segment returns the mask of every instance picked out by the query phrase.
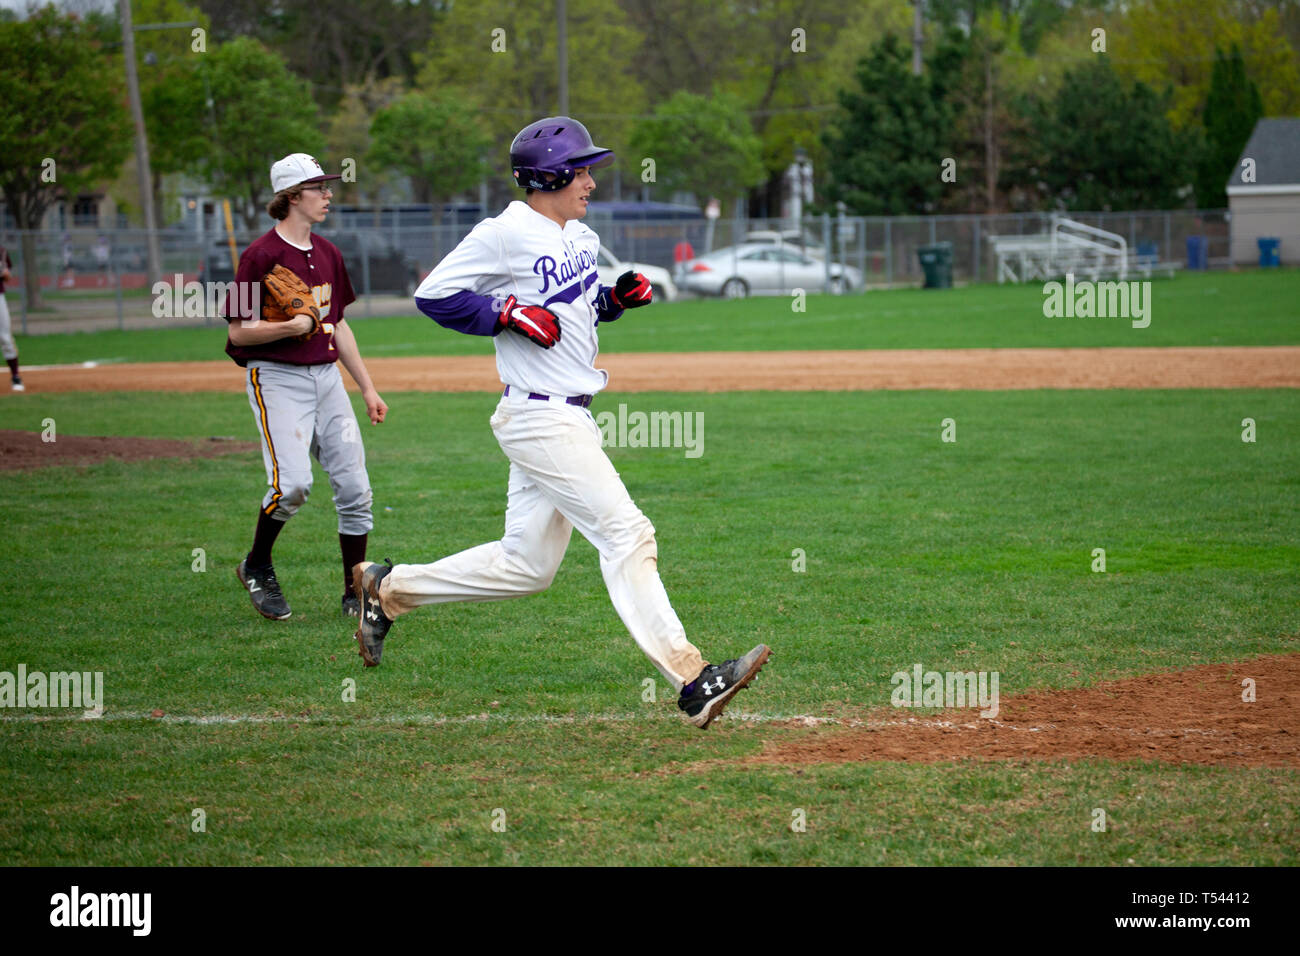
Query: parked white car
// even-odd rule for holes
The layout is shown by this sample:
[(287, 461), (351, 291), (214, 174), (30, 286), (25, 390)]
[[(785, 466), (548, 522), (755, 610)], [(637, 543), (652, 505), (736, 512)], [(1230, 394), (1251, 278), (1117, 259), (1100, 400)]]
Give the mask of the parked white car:
[(839, 294), (863, 287), (863, 276), (859, 270), (837, 263), (830, 263), (830, 281), (827, 285), (827, 266), (825, 261), (802, 254), (792, 247), (755, 241), (721, 249), (686, 262), (679, 280), (685, 289), (703, 295), (719, 295), (729, 298), (743, 298), (753, 294), (788, 294), (792, 289), (801, 288), (810, 293), (824, 291)]
[(809, 233), (795, 229), (779, 230), (754, 230), (747, 233), (744, 239), (744, 243), (763, 243), (773, 245), (783, 245), (811, 257), (824, 260), (826, 258), (825, 247), (819, 238), (815, 238)]
[(678, 289), (667, 270), (653, 265), (623, 262), (602, 246), (598, 256), (597, 268), (600, 284), (613, 287), (619, 276), (629, 270), (641, 273), (649, 280), (653, 291), (653, 301), (672, 302), (678, 297)]

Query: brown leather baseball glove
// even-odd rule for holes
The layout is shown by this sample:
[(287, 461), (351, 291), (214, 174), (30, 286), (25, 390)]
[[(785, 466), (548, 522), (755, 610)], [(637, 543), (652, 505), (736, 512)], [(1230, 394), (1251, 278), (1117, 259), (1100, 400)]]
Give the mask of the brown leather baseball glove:
[(309, 287), (299, 276), (282, 265), (277, 264), (262, 280), (268, 296), (262, 303), (261, 315), (263, 320), (272, 322), (287, 321), (302, 313), (311, 316), (313, 323), (310, 331), (296, 338), (303, 342), (316, 333), (321, 325), (320, 314)]

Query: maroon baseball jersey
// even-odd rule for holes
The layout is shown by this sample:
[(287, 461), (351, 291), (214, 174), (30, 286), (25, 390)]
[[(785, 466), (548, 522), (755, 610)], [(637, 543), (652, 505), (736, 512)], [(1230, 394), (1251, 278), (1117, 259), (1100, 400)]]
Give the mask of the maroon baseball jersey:
[[(236, 275), (236, 289), (250, 288), (243, 283), (259, 283), (279, 263), (298, 275), (311, 289), (321, 315), (321, 330), (304, 342), (291, 337), (256, 346), (237, 346), (227, 339), (226, 352), (243, 368), (252, 358), (298, 365), (328, 364), (337, 361), (338, 353), (334, 343), (335, 323), (343, 320), (345, 307), (356, 299), (346, 271), (342, 255), (332, 242), (317, 236), (310, 236), (311, 250), (304, 250), (290, 244), (273, 228), (248, 246), (241, 256)], [(228, 322), (261, 317), (252, 313), (247, 295), (228, 295), (225, 312)], [(260, 290), (262, 301), (269, 301), (263, 285)]]

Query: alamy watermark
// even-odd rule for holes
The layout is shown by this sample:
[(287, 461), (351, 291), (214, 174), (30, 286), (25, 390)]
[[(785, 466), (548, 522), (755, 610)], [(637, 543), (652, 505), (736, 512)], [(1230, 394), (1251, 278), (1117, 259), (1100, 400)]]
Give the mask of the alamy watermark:
[(1147, 328), (1151, 321), (1151, 284), (1150, 280), (1136, 281), (1110, 281), (1096, 282), (1088, 280), (1075, 281), (1073, 274), (1069, 272), (1064, 283), (1052, 280), (1043, 285), (1043, 316), (1051, 318), (1106, 318), (1110, 317), (1129, 318), (1133, 328)]
[(25, 664), (18, 664), (16, 672), (0, 671), (0, 708), (81, 708), (87, 717), (100, 717), (103, 712), (103, 672), (54, 672), (28, 671)]
[[(201, 282), (194, 280), (186, 282), (182, 274), (174, 274), (173, 281), (161, 280), (153, 285), (152, 315), (157, 318), (221, 318), (228, 314), (258, 317), (261, 313), (261, 282)], [(247, 325), (256, 320), (244, 320)]]
[(891, 697), (893, 707), (922, 707), (945, 708), (981, 707), (980, 716), (994, 720), (999, 712), (999, 671), (944, 672), (925, 671), (921, 663), (915, 663), (910, 671), (898, 671), (891, 676), (891, 684), (895, 685)]
[(603, 411), (593, 417), (601, 433), (603, 447), (657, 448), (661, 447), (684, 448), (685, 458), (700, 458), (704, 450), (704, 412), (658, 411), (629, 411), (626, 404), (620, 403), (617, 412)]
[(136, 937), (148, 936), (151, 931), (151, 893), (145, 892), (100, 893), (82, 892), (78, 885), (72, 885), (68, 893), (55, 893), (50, 899), (51, 910), (49, 920), (51, 926), (59, 928), (96, 927), (116, 927), (129, 928)]

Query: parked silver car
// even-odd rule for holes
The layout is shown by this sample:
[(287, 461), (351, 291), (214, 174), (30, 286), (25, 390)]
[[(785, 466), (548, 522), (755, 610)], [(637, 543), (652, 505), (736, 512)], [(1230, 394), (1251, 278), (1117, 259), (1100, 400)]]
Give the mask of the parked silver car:
[(827, 291), (837, 295), (863, 286), (863, 276), (859, 270), (837, 263), (830, 263), (828, 284), (826, 262), (802, 254), (793, 247), (757, 241), (724, 248), (684, 263), (679, 283), (683, 287), (698, 294), (740, 298), (755, 294), (787, 294), (796, 287), (811, 292)]

